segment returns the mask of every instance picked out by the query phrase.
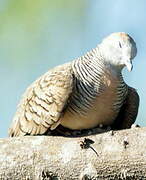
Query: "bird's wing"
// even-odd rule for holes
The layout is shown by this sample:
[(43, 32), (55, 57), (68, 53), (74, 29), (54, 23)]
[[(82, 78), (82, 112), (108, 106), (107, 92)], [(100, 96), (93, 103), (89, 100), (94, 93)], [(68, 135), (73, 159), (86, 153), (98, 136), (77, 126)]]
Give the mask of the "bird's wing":
[(130, 128), (131, 126), (135, 121), (138, 113), (139, 103), (139, 96), (137, 92), (134, 88), (130, 87), (128, 87), (128, 93), (124, 103), (120, 110), (120, 111), (117, 118), (116, 119), (113, 125), (113, 128), (116, 129), (123, 129)]
[(49, 129), (54, 129), (59, 125), (60, 121), (60, 116), (61, 116), (68, 99), (72, 91), (73, 83), (73, 81), (71, 69), (71, 64), (69, 63), (64, 65), (55, 68), (49, 71), (33, 83), (26, 91), (23, 96), (13, 120), (11, 128), (9, 130), (9, 136), (15, 136), (28, 135), (26, 134), (32, 135), (43, 134)]

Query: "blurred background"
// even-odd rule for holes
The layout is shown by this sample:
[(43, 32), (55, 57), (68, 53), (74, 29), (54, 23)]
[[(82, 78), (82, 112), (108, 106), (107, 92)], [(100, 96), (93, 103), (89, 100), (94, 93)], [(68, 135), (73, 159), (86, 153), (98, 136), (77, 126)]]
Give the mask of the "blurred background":
[(84, 54), (87, 51), (94, 47), (106, 36), (113, 32), (127, 32), (135, 39), (138, 49), (138, 54), (134, 61), (134, 69), (130, 74), (125, 68), (124, 72), (125, 81), (130, 85), (136, 88), (141, 98), (140, 106), (137, 123), (146, 127), (146, 45), (146, 0), (110, 0), (106, 1), (100, 0), (73, 0), (75, 1), (64, 0), (0, 0), (0, 85), (0, 137), (7, 137), (7, 131), (15, 111), (20, 98), (27, 86), (31, 83), (38, 77), (54, 66), (64, 63)]

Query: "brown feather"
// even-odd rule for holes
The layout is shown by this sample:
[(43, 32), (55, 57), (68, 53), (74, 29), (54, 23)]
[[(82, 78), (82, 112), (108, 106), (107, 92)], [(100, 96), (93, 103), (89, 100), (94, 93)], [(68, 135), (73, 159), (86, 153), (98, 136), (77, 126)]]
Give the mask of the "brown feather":
[(128, 92), (127, 96), (125, 100), (125, 102), (121, 108), (119, 113), (113, 125), (113, 128), (116, 129), (121, 129), (130, 128), (131, 126), (135, 121), (138, 113), (139, 103), (140, 99), (139, 101), (139, 96), (137, 92), (134, 88), (130, 87), (128, 87)]

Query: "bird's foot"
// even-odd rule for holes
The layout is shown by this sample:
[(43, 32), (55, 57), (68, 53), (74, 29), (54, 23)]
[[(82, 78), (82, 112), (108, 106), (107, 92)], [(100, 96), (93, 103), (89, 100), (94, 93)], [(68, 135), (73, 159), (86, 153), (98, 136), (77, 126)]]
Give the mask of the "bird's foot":
[(60, 125), (55, 129), (56, 130), (50, 131), (46, 134), (49, 135), (58, 136), (73, 137), (77, 137), (86, 136), (90, 135), (95, 134), (103, 133), (111, 130), (111, 127), (110, 126), (106, 126), (100, 125), (96, 127), (91, 129), (75, 130), (71, 130)]

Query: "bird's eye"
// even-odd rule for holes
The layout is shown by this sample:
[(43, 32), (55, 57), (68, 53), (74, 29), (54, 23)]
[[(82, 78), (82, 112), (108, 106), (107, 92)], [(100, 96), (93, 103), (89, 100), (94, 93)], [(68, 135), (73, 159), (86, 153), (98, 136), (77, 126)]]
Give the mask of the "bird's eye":
[(120, 42), (119, 43), (119, 47), (122, 48), (122, 46)]

